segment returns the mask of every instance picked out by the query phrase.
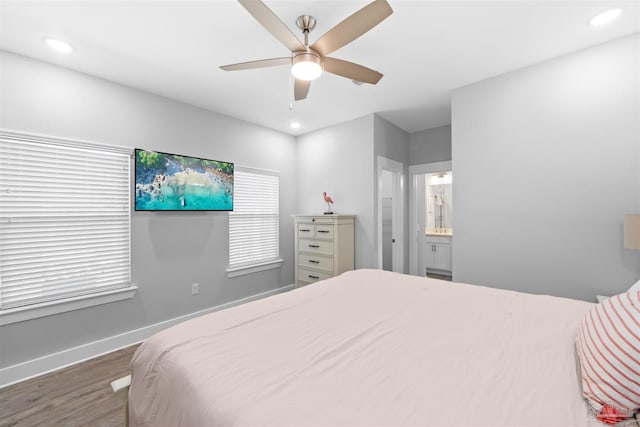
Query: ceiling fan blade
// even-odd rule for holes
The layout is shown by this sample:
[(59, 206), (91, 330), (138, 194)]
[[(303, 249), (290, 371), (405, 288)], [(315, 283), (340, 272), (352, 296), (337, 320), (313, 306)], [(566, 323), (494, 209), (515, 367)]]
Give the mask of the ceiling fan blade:
[(302, 100), (306, 98), (310, 88), (311, 81), (302, 80), (298, 79), (295, 79), (294, 90), (294, 97), (295, 101)]
[(283, 22), (260, 0), (238, 0), (241, 5), (268, 31), (291, 51), (305, 50), (305, 47)]
[(219, 67), (225, 71), (234, 71), (268, 67), (284, 65), (291, 65), (291, 57), (283, 57), (281, 58), (275, 58), (260, 60), (246, 62), (221, 66)]
[(357, 81), (372, 84), (377, 84), (379, 80), (383, 77), (383, 74), (358, 64), (330, 57), (324, 57), (323, 60), (324, 71)]
[(326, 33), (310, 47), (323, 56), (325, 56), (346, 45), (373, 28), (393, 13), (393, 11), (386, 0), (375, 0), (375, 1), (356, 12), (341, 22)]

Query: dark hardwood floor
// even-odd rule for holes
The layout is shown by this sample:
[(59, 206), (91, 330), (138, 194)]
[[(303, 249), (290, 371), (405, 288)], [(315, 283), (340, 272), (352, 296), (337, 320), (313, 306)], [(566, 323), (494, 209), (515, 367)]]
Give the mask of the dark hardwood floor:
[(0, 426), (5, 427), (14, 426), (27, 427), (73, 427), (77, 426), (116, 427), (124, 426), (124, 401), (113, 393), (110, 384), (114, 380), (129, 374), (129, 365), (132, 355), (139, 345), (135, 345), (72, 366), (0, 389)]

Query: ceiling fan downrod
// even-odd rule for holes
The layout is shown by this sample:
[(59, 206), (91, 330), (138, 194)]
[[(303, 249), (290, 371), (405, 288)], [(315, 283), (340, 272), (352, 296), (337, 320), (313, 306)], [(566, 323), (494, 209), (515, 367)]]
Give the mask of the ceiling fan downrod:
[(300, 15), (296, 20), (296, 25), (302, 30), (304, 37), (304, 44), (305, 48), (309, 49), (308, 34), (314, 29), (316, 25), (316, 19), (309, 15)]

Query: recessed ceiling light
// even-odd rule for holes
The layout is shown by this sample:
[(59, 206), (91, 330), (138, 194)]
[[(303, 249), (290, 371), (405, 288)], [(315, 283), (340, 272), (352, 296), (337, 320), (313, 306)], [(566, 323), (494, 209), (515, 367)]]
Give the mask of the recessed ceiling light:
[(73, 50), (72, 46), (65, 42), (61, 40), (52, 38), (46, 38), (45, 41), (46, 42), (48, 46), (57, 51), (67, 53), (71, 52)]
[(615, 19), (621, 14), (622, 10), (618, 8), (608, 10), (604, 12), (599, 14), (590, 20), (590, 24), (593, 26), (600, 26), (609, 23)]
[(301, 123), (295, 121), (290, 123), (290, 127), (293, 129), (297, 129), (301, 127)]

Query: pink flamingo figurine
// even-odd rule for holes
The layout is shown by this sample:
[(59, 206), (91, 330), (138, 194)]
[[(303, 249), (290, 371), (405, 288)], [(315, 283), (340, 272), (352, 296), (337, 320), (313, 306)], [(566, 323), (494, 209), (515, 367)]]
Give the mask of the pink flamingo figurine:
[(331, 206), (334, 203), (331, 197), (325, 192), (323, 192), (324, 201), (326, 202), (328, 206), (328, 211), (324, 213), (326, 214), (333, 214)]

